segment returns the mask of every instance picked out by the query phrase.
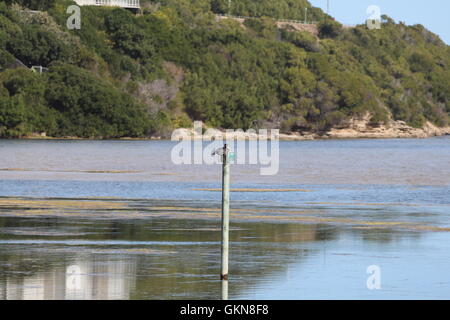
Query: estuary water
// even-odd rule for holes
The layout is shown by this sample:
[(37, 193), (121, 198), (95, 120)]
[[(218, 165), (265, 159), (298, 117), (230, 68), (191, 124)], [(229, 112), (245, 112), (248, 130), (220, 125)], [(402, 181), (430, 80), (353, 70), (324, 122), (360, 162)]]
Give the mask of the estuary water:
[[(220, 207), (221, 165), (174, 165), (170, 152), (177, 143), (168, 141), (0, 140), (0, 299), (221, 299), (220, 264)], [(261, 176), (259, 165), (232, 165), (229, 299), (450, 299), (450, 136), (426, 139), (300, 141), (279, 143), (279, 172), (272, 176)], [(247, 154), (258, 153), (249, 144)]]

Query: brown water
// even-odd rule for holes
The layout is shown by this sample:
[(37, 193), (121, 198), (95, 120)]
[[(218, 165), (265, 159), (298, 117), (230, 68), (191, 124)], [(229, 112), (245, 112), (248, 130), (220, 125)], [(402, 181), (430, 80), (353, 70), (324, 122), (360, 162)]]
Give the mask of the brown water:
[[(221, 284), (218, 280), (220, 252), (220, 191), (220, 166), (176, 166), (170, 162), (170, 150), (175, 143), (160, 141), (4, 141), (0, 142), (0, 299), (217, 299), (221, 297)], [(233, 299), (271, 299), (348, 298), (379, 299), (450, 298), (450, 236), (450, 137), (421, 140), (363, 140), (280, 142), (280, 174), (267, 177), (259, 176), (259, 166), (232, 166), (232, 185), (237, 191), (232, 193), (231, 242), (229, 297)], [(378, 265), (381, 271), (381, 290), (368, 290), (367, 285), (367, 266)], [(259, 190), (265, 192), (242, 192)]]

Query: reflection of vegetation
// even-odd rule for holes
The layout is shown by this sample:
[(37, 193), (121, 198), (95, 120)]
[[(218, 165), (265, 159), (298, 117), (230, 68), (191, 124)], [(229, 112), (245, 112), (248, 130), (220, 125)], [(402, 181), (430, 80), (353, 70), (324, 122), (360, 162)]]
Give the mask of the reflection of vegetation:
[[(187, 203), (185, 207), (179, 201), (163, 200), (157, 200), (95, 199), (55, 199), (15, 198), (5, 197), (0, 200), (0, 212), (2, 216), (30, 218), (43, 217), (90, 218), (116, 220), (125, 220), (136, 219), (145, 220), (151, 218), (162, 218), (196, 220), (213, 220), (220, 219), (220, 208), (213, 205), (198, 207), (197, 204)], [(394, 216), (387, 211), (383, 214), (377, 214), (375, 220), (363, 215), (340, 215), (334, 213), (336, 206), (346, 206), (350, 208), (356, 206), (364, 208), (359, 210), (369, 211), (371, 206), (375, 210), (388, 204), (380, 203), (316, 203), (309, 204), (320, 205), (311, 207), (291, 207), (243, 205), (231, 208), (231, 218), (235, 221), (241, 222), (248, 221), (282, 223), (317, 224), (361, 226), (373, 228), (420, 230), (425, 231), (450, 231), (450, 228), (425, 223), (403, 220)], [(389, 206), (417, 206), (408, 204), (389, 204)], [(326, 205), (330, 205), (334, 205), (328, 209)]]
[[(450, 89), (450, 58), (448, 48), (439, 38), (420, 25), (408, 27), (387, 17), (381, 30), (369, 30), (363, 25), (348, 29), (330, 19), (319, 9), (312, 8), (307, 0), (254, 1), (246, 0), (232, 3), (232, 14), (252, 16), (243, 26), (227, 18), (218, 23), (212, 13), (228, 13), (228, 0), (162, 0), (159, 5), (143, 0), (144, 14), (137, 16), (123, 9), (82, 7), (82, 30), (66, 31), (67, 6), (71, 1), (9, 0), (0, 4), (0, 137), (17, 137), (36, 132), (54, 136), (109, 137), (167, 135), (173, 127), (189, 126), (191, 119), (202, 120), (210, 126), (244, 128), (263, 125), (280, 127), (284, 130), (318, 131), (347, 124), (349, 118), (370, 113), (373, 125), (385, 122), (390, 116), (418, 127), (428, 120), (442, 126), (448, 124)], [(319, 21), (319, 38), (303, 32), (277, 29), (273, 18), (303, 19), (306, 6), (311, 19)], [(17, 66), (16, 57), (28, 66), (41, 65), (50, 68), (49, 74), (37, 75), (25, 70), (7, 71), (13, 65)], [(27, 14), (9, 6), (12, 2), (47, 12)]]
[[(212, 298), (219, 295), (219, 282), (215, 281), (219, 270), (220, 250), (220, 233), (216, 222), (208, 221), (203, 222), (184, 220), (147, 220), (134, 223), (125, 220), (117, 221), (109, 221), (90, 219), (76, 222), (72, 219), (50, 219), (46, 221), (34, 219), (0, 218), (0, 228), (4, 231), (6, 226), (15, 230), (31, 228), (37, 232), (41, 230), (55, 229), (63, 233), (85, 233), (85, 236), (43, 237), (35, 236), (34, 239), (57, 240), (67, 239), (147, 241), (159, 242), (159, 245), (151, 245), (152, 251), (135, 250), (147, 246), (130, 244), (126, 246), (73, 246), (53, 245), (37, 246), (29, 245), (17, 247), (12, 250), (0, 250), (0, 274), (4, 277), (10, 278), (16, 273), (15, 281), (21, 283), (24, 278), (49, 272), (54, 266), (59, 266), (59, 272), (65, 272), (64, 268), (80, 258), (97, 263), (111, 259), (136, 264), (135, 274), (124, 276), (128, 281), (139, 275), (131, 298), (190, 298), (194, 295), (198, 298)], [(231, 241), (234, 245), (231, 251), (231, 267), (234, 279), (245, 278), (245, 283), (233, 285), (231, 294), (238, 295), (239, 291), (256, 284), (263, 278), (275, 273), (283, 272), (287, 266), (308, 253), (287, 244), (305, 241), (315, 241), (316, 225), (309, 226), (282, 224), (273, 224), (232, 223)], [(2, 238), (20, 239), (23, 237), (3, 234)], [(181, 244), (177, 246), (176, 242), (193, 242), (192, 245)], [(124, 248), (128, 249), (129, 255), (125, 252)], [(212, 241), (218, 245), (207, 243)], [(25, 274), (18, 273), (27, 270)], [(115, 248), (118, 252), (114, 255)]]
[(362, 227), (360, 228), (355, 228), (351, 229), (352, 233), (365, 241), (376, 243), (389, 243), (394, 241), (398, 241), (405, 238), (406, 235), (409, 238), (417, 239), (421, 237), (421, 234), (418, 232), (412, 232), (405, 235), (405, 231), (394, 230), (372, 227)]
[[(133, 202), (128, 211), (124, 200), (111, 200), (110, 211), (106, 200), (73, 201), (69, 199), (37, 200), (11, 199), (3, 198), (3, 214), (21, 211), (20, 216), (0, 217), (0, 239), (5, 240), (52, 240), (129, 241), (129, 244), (68, 245), (58, 244), (1, 246), (0, 256), (0, 288), (8, 278), (20, 285), (29, 277), (40, 278), (53, 274), (54, 280), (65, 284), (65, 267), (79, 261), (85, 261), (96, 268), (91, 269), (98, 273), (88, 277), (100, 277), (98, 283), (103, 282), (108, 271), (101, 268), (117, 263), (134, 266), (132, 272), (114, 274), (115, 282), (119, 275), (124, 282), (132, 282), (130, 297), (136, 299), (166, 298), (170, 299), (187, 298), (219, 298), (220, 286), (218, 279), (220, 252), (220, 224), (218, 219), (180, 219), (133, 215), (134, 210), (149, 213), (175, 209), (174, 204), (167, 201), (154, 202), (141, 200)], [(406, 232), (393, 228), (370, 226), (354, 226), (345, 228), (330, 224), (312, 224), (255, 222), (245, 223), (235, 219), (231, 225), (231, 269), (233, 273), (230, 296), (235, 296), (267, 279), (284, 273), (290, 264), (300, 262), (311, 253), (310, 248), (319, 248), (313, 242), (337, 240), (344, 233), (350, 233), (360, 240), (376, 243), (386, 243), (409, 237), (419, 238), (422, 233)], [(45, 203), (47, 212), (45, 218), (26, 213)], [(180, 203), (180, 210), (194, 210), (191, 202)], [(304, 213), (284, 207), (278, 210), (291, 215)], [(133, 244), (133, 241), (147, 241), (153, 244)], [(274, 214), (276, 208), (265, 209), (270, 214)], [(76, 212), (85, 212), (80, 217)], [(120, 219), (115, 216), (125, 213)], [(252, 209), (262, 211), (263, 207)], [(241, 212), (249, 211), (242, 207)], [(19, 203), (25, 207), (18, 208)], [(104, 289), (97, 287), (99, 292)], [(207, 208), (197, 209), (212, 210)]]
[(339, 234), (338, 233), (336, 227), (331, 226), (327, 225), (318, 225), (316, 233), (316, 241), (328, 241), (335, 240), (337, 239)]

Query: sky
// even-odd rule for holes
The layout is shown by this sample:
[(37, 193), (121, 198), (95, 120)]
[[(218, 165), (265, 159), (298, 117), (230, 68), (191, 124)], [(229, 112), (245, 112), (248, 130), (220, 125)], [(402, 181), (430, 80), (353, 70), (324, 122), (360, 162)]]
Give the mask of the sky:
[[(340, 22), (347, 25), (354, 25), (362, 23), (371, 16), (365, 12), (370, 5), (377, 5), (381, 10), (381, 14), (386, 14), (392, 18), (397, 22), (402, 21), (409, 25), (417, 24), (421, 24), (434, 33), (438, 34), (444, 42), (450, 45), (450, 0), (330, 0), (330, 15), (334, 17)], [(312, 5), (321, 8), (326, 12), (327, 4), (327, 0), (309, 0)]]

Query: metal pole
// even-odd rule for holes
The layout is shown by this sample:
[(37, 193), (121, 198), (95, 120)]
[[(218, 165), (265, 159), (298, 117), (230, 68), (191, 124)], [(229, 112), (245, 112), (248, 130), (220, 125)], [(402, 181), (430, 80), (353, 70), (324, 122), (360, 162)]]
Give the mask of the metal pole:
[(305, 19), (304, 24), (307, 24), (307, 12), (308, 8), (306, 6), (305, 11)]
[(226, 280), (222, 280), (221, 283), (221, 299), (224, 300), (228, 300), (228, 281)]
[(229, 245), (229, 219), (230, 181), (230, 164), (229, 164), (227, 144), (225, 144), (223, 150), (223, 165), (222, 188), (222, 234), (221, 257), (221, 280), (228, 280), (228, 267)]

